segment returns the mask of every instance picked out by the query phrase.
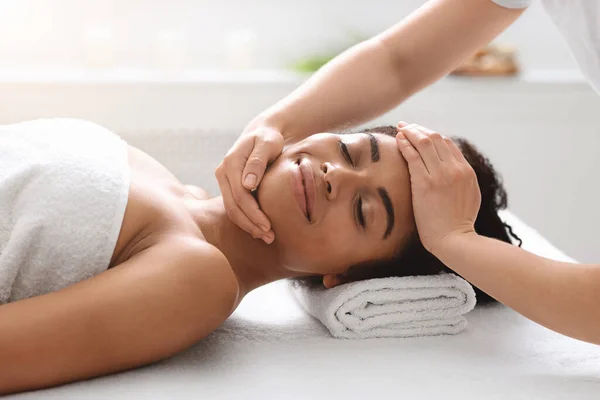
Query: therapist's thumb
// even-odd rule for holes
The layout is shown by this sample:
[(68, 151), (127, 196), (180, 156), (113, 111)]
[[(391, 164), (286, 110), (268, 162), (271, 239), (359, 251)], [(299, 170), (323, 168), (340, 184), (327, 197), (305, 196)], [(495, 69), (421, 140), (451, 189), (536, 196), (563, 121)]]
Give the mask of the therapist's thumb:
[(274, 131), (272, 132), (266, 132), (256, 137), (253, 149), (246, 162), (242, 175), (243, 186), (249, 190), (255, 189), (260, 183), (263, 177), (268, 164), (275, 160), (281, 154), (283, 147), (283, 136), (278, 132)]

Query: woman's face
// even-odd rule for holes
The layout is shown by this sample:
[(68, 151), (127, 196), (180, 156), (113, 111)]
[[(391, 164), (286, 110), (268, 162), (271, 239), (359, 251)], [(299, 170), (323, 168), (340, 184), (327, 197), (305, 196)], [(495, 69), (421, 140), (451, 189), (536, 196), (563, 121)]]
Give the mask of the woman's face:
[(342, 274), (350, 267), (359, 263), (378, 260), (392, 256), (415, 229), (411, 203), (409, 176), (407, 166), (398, 149), (394, 138), (384, 134), (343, 134), (320, 133), (312, 136), (285, 149), (281, 155), (267, 170), (257, 191), (257, 198), (261, 208), (270, 219), (276, 239), (271, 246), (276, 246), (282, 256), (285, 267), (293, 271), (307, 274)]

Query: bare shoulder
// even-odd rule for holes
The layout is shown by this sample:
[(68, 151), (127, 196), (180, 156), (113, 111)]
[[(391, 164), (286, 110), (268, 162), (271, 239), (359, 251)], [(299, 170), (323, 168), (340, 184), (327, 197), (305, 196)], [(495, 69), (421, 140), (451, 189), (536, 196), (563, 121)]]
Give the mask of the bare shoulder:
[(162, 265), (174, 265), (175, 273), (185, 275), (189, 282), (199, 289), (198, 294), (199, 300), (212, 304), (219, 310), (229, 315), (235, 308), (239, 294), (239, 285), (236, 277), (227, 259), (219, 249), (204, 241), (189, 237), (182, 237), (173, 239), (156, 245), (147, 250), (152, 250), (153, 254), (147, 256)]
[(58, 291), (0, 306), (0, 394), (49, 386), (119, 371), (153, 362), (171, 355), (188, 347), (212, 332), (230, 315), (237, 303), (238, 293), (237, 280), (227, 260), (219, 250), (207, 243), (191, 238), (174, 238), (154, 245), (138, 253), (124, 262), (98, 275)]
[(190, 191), (194, 196), (202, 200), (204, 200), (209, 199), (213, 197), (205, 190), (197, 186), (193, 185), (185, 185), (186, 189)]

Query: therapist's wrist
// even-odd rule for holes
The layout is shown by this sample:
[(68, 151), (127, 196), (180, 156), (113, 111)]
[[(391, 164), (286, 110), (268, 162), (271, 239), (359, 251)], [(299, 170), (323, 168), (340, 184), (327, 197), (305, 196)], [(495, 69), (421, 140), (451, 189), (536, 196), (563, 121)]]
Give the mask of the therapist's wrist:
[(292, 144), (298, 142), (315, 133), (320, 132), (313, 123), (318, 118), (307, 118), (301, 109), (285, 100), (276, 104), (259, 115), (257, 119), (263, 126), (267, 126), (278, 131), (282, 134), (285, 144)]
[(276, 131), (280, 133), (284, 139), (285, 142), (288, 142), (289, 138), (289, 130), (282, 117), (276, 114), (267, 112), (263, 112), (254, 118), (244, 129), (244, 133), (254, 132), (258, 129), (264, 128)]
[(478, 241), (480, 237), (473, 229), (468, 231), (458, 231), (450, 233), (441, 238), (435, 243), (430, 246), (429, 251), (441, 261), (445, 263), (445, 260), (450, 260), (455, 259), (457, 254), (465, 254), (473, 243)]
[(243, 131), (244, 135), (246, 133), (252, 132), (261, 127), (269, 127), (277, 130), (279, 129), (276, 124), (272, 121), (270, 119), (267, 115), (263, 114), (259, 114), (259, 115), (252, 119), (246, 126)]

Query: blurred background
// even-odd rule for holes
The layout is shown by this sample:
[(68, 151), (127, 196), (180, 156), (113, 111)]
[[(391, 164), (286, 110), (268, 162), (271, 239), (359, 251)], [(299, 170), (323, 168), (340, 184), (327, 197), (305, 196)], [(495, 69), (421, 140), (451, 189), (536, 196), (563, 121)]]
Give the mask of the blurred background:
[[(286, 68), (306, 58), (331, 55), (363, 38), (369, 37), (390, 26), (422, 4), (424, 0), (373, 0), (369, 1), (317, 0), (257, 0), (250, 2), (242, 0), (180, 0), (176, 1), (142, 0), (0, 0), (0, 60), (4, 66), (21, 67), (106, 67), (149, 68), (159, 67), (212, 68)], [(518, 48), (524, 69), (572, 70), (576, 68), (567, 50), (540, 5), (535, 3), (517, 23), (501, 36), (499, 40), (513, 44)]]
[[(425, 0), (326, 0), (223, 0), (219, 1), (197, 0), (0, 0), (0, 124), (45, 117), (72, 117), (89, 119), (110, 128), (163, 163), (185, 183), (201, 185), (218, 194), (213, 170), (249, 120), (298, 86), (317, 68), (344, 49), (386, 29), (423, 4)], [(472, 76), (469, 72), (445, 78), (416, 95), (391, 112), (366, 125), (381, 123), (395, 124), (400, 119), (428, 126), (446, 134), (466, 137), (487, 154), (504, 177), (509, 194), (510, 209), (570, 255), (582, 261), (600, 261), (596, 235), (600, 212), (596, 204), (600, 193), (596, 183), (600, 164), (599, 97), (587, 86), (560, 35), (537, 1), (520, 19), (494, 42), (509, 50), (503, 53), (517, 69), (500, 77)]]

